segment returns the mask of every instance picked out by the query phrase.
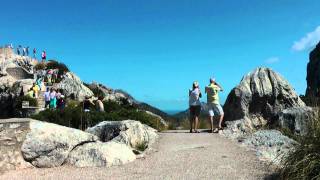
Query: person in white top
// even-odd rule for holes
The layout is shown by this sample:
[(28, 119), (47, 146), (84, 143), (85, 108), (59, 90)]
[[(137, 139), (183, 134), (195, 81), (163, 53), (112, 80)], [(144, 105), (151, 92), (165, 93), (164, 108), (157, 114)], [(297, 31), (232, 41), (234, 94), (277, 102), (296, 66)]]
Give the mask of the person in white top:
[(195, 81), (192, 86), (192, 89), (189, 90), (189, 102), (190, 120), (190, 133), (196, 132), (194, 133), (199, 133), (198, 128), (200, 112), (201, 112), (201, 104), (200, 99), (202, 96), (199, 86), (199, 82)]

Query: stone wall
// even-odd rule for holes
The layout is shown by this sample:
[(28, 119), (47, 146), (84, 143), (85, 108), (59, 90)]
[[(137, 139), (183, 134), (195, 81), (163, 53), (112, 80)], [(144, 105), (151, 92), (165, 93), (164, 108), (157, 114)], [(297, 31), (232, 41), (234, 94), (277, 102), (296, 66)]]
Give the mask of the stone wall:
[(21, 67), (15, 67), (13, 68), (7, 68), (6, 70), (8, 74), (16, 79), (33, 79), (34, 77), (34, 75), (30, 73), (26, 72), (28, 71)]
[(25, 162), (22, 156), (21, 151), (21, 146), (26, 137), (27, 134), (30, 130), (30, 124), (29, 119), (11, 119), (1, 120), (0, 118), (0, 173), (5, 171), (8, 170), (13, 170), (31, 167), (30, 163)]

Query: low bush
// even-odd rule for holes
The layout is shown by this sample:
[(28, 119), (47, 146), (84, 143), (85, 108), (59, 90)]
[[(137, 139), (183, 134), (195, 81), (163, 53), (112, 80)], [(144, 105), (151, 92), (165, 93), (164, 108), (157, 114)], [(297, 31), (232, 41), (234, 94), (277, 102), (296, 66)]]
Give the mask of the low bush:
[(296, 137), (296, 140), (300, 143), (296, 147), (289, 152), (286, 156), (284, 156), (281, 162), (282, 166), (280, 170), (280, 178), (283, 179), (297, 180), (304, 179), (316, 180), (320, 179), (320, 115), (319, 118), (314, 119), (314, 120), (310, 125), (310, 131), (306, 136)]
[(59, 70), (58, 74), (61, 75), (65, 73), (63, 72), (68, 72), (70, 71), (68, 67), (63, 63), (61, 63), (55, 60), (49, 60), (46, 65), (47, 69), (57, 69)]
[(103, 121), (117, 121), (130, 119), (139, 121), (152, 127), (159, 130), (164, 130), (162, 129), (166, 128), (159, 125), (159, 119), (155, 117), (137, 109), (133, 107), (129, 107), (126, 105), (121, 105), (111, 101), (104, 102), (105, 108), (105, 112), (101, 112), (95, 111), (94, 107), (92, 107), (91, 111), (86, 113), (82, 112), (82, 103), (77, 103), (73, 101), (72, 104), (68, 102), (68, 106), (63, 110), (55, 109), (57, 110), (48, 109), (37, 114), (32, 116), (32, 118), (39, 120), (57, 124), (74, 128), (80, 129), (81, 124), (81, 120), (90, 122), (89, 123), (91, 127)]
[(135, 148), (139, 151), (141, 151), (141, 152), (146, 150), (148, 147), (148, 143), (144, 141), (142, 142), (137, 144)]
[(36, 70), (42, 70), (46, 69), (46, 63), (42, 62), (40, 62), (38, 63), (34, 66), (35, 71)]
[(26, 95), (27, 96), (21, 96), (17, 98), (15, 102), (16, 102), (15, 108), (17, 109), (21, 109), (22, 107), (22, 103), (23, 101), (27, 101), (29, 102), (29, 106), (37, 107), (38, 105), (38, 103), (36, 99)]

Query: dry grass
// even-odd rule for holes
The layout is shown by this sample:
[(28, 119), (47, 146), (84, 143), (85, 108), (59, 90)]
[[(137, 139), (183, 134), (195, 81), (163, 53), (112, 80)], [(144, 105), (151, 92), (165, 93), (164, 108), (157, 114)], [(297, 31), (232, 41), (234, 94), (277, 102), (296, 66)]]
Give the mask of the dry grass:
[(310, 125), (310, 131), (307, 136), (299, 137), (297, 139), (299, 143), (293, 150), (289, 152), (289, 154), (282, 159), (282, 167), (280, 170), (280, 179), (301, 180), (320, 180), (320, 115), (319, 117), (314, 119), (314, 120)]

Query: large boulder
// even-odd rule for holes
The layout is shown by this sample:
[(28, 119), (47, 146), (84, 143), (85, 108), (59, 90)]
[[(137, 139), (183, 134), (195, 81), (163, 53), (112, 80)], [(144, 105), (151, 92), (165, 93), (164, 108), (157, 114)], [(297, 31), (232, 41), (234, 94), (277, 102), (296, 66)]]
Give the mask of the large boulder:
[(268, 68), (258, 68), (253, 71), (248, 74), (249, 75), (244, 76), (239, 85), (234, 88), (230, 93), (227, 98), (226, 102), (224, 106), (225, 116), (225, 121), (236, 121), (234, 120), (249, 121), (247, 124), (252, 124), (251, 129), (256, 129), (267, 124), (272, 124), (277, 121), (278, 117), (278, 113), (285, 109), (295, 107), (305, 107), (304, 103), (299, 97), (291, 86), (282, 76)]
[(22, 80), (17, 80), (13, 85), (11, 89), (11, 93), (15, 94), (15, 95), (19, 96), (22, 91), (25, 95), (27, 93), (29, 89), (33, 86), (34, 80), (32, 79), (20, 79)]
[(93, 83), (87, 85), (90, 90), (97, 96), (103, 96), (105, 101), (113, 101), (119, 103), (119, 104), (124, 102), (122, 101), (126, 101), (131, 105), (136, 104), (140, 103), (139, 102), (135, 100), (132, 96), (125, 92), (121, 90), (118, 90), (110, 88), (104, 85), (93, 82)]
[(73, 149), (86, 143), (98, 141), (97, 137), (91, 134), (78, 130), (61, 126), (54, 124), (32, 120), (30, 122), (30, 131), (27, 135), (25, 140), (22, 145), (21, 150), (25, 160), (29, 162), (33, 165), (37, 167), (43, 168), (56, 167), (62, 165), (67, 159), (69, 154)]
[(313, 125), (314, 119), (318, 117), (318, 111), (310, 107), (298, 107), (300, 108), (292, 107), (294, 108), (289, 108), (282, 111), (279, 115), (278, 125), (283, 129), (285, 129), (291, 131), (291, 133), (298, 135), (307, 135), (310, 129)]
[(69, 155), (66, 164), (72, 165), (78, 167), (107, 167), (125, 164), (134, 161), (136, 157), (131, 148), (126, 145), (122, 143), (114, 142), (108, 142), (104, 143), (100, 142), (96, 142), (94, 143), (88, 143), (81, 146), (76, 147)]
[(307, 66), (307, 83), (306, 96), (310, 98), (320, 98), (320, 42), (316, 47), (310, 54), (309, 58), (309, 62)]
[(94, 95), (92, 91), (87, 87), (83, 84), (79, 77), (78, 77), (74, 74), (70, 72), (68, 72), (65, 77), (60, 83), (56, 85), (56, 88), (61, 89), (63, 89), (66, 96), (72, 96), (76, 99), (82, 101), (86, 96), (90, 96), (89, 97)]
[(110, 141), (122, 143), (126, 144), (132, 148), (135, 149), (139, 149), (139, 146), (143, 145), (144, 146), (149, 146), (153, 143), (154, 143), (157, 137), (158, 137), (157, 132), (156, 130), (148, 126), (143, 124), (138, 121), (130, 120), (126, 120), (124, 121), (106, 121), (102, 122), (95, 126), (87, 129), (86, 131), (99, 137), (101, 141), (105, 142)]

